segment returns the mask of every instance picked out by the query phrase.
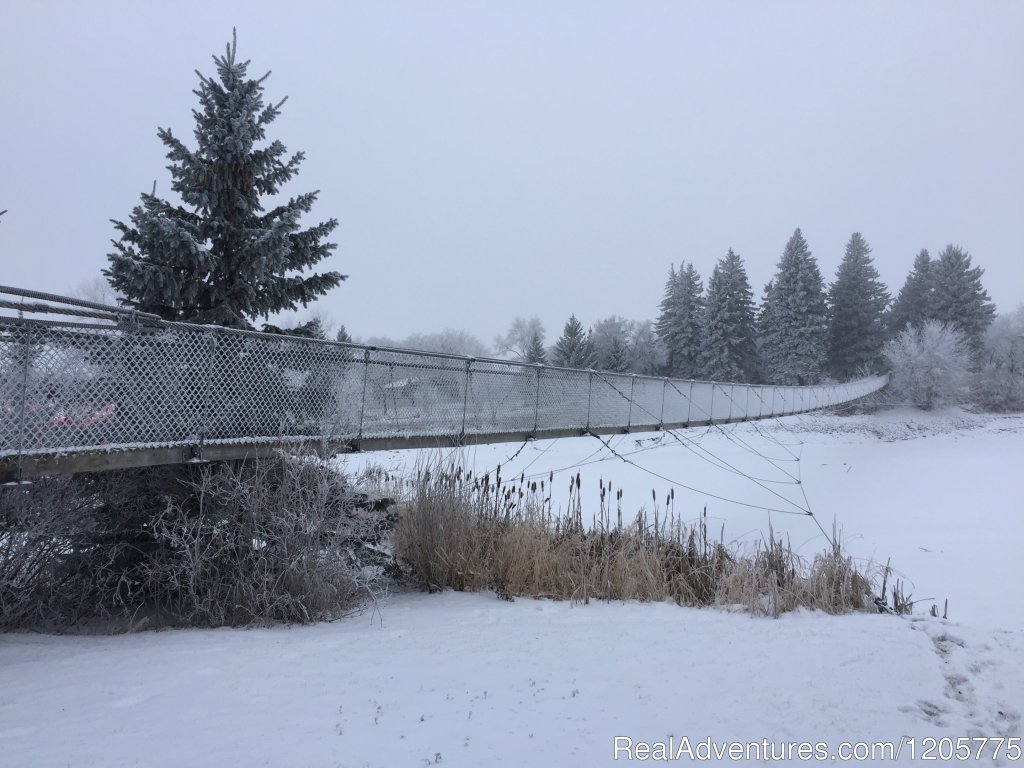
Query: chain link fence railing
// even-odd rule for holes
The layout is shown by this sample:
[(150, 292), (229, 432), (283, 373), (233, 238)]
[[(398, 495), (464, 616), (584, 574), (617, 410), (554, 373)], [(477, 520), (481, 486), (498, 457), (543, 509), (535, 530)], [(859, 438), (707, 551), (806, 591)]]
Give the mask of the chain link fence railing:
[[(860, 398), (886, 385), (886, 375), (846, 383), (798, 387), (681, 380), (552, 367), (367, 346), (161, 321), (154, 317), (76, 301), (70, 313), (92, 319), (91, 323), (44, 319), (39, 316), (60, 311), (53, 305), (6, 303), (0, 305), (21, 310), (19, 317), (0, 317), (0, 469), (20, 477), (29, 463), (40, 468), (39, 457), (59, 457), (67, 464), (77, 454), (123, 455), (148, 451), (155, 457), (142, 463), (205, 458), (217, 447), (221, 457), (233, 445), (242, 456), (248, 446), (324, 440), (342, 450), (498, 441), (577, 434), (651, 430), (780, 416), (827, 407)], [(69, 302), (62, 298), (0, 287), (0, 293)], [(111, 459), (104, 466), (131, 465), (132, 461)]]

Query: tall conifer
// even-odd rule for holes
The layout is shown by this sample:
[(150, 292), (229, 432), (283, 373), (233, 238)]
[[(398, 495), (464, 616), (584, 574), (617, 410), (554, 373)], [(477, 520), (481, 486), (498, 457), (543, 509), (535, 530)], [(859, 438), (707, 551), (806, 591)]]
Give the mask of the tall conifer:
[(574, 313), (565, 324), (562, 335), (556, 343), (553, 350), (552, 359), (553, 365), (572, 368), (591, 368), (595, 362), (590, 340)]
[(702, 376), (711, 380), (746, 382), (754, 381), (758, 374), (758, 355), (755, 343), (755, 319), (752, 293), (742, 259), (731, 250), (717, 263), (709, 280), (702, 320), (702, 338), (700, 354)]
[(889, 336), (893, 338), (909, 326), (919, 328), (924, 322), (932, 317), (933, 293), (934, 295), (932, 268), (934, 264), (927, 249), (922, 249), (915, 258), (912, 269), (894, 301), (885, 321), (886, 329)]
[(263, 89), (268, 74), (256, 80), (247, 76), (248, 61), (238, 61), (235, 36), (223, 56), (215, 56), (216, 77), (199, 75), (199, 108), (194, 111), (196, 149), (190, 149), (168, 129), (158, 129), (158, 137), (168, 148), (173, 191), (180, 199), (180, 204), (160, 198), (154, 193), (141, 195), (142, 204), (133, 209), (129, 223), (112, 221), (121, 234), (104, 275), (130, 306), (167, 318), (248, 328), (256, 317), (304, 306), (340, 283), (345, 277), (332, 271), (303, 276), (303, 272), (327, 257), (336, 246), (325, 239), (338, 224), (334, 218), (303, 230), (298, 219), (313, 208), (318, 192), (304, 193), (286, 200), (275, 199), (284, 184), (297, 174), (304, 155), (301, 151), (287, 158), (285, 147), (278, 139), (266, 144), (266, 127), (276, 119), (284, 102), (264, 104)]
[(950, 244), (942, 252), (933, 267), (933, 298), (931, 312), (933, 318), (954, 327), (964, 335), (973, 354), (976, 358), (983, 346), (984, 334), (993, 321), (996, 307), (990, 300), (981, 280), (983, 269), (972, 266), (971, 256), (960, 247)]
[(877, 366), (880, 362), (882, 346), (884, 342), (883, 315), (890, 299), (870, 256), (871, 249), (860, 233), (854, 233), (847, 244), (845, 254), (829, 292), (830, 317), (829, 338), (829, 370), (832, 376), (841, 379), (852, 378), (861, 368)]
[(661, 312), (655, 326), (656, 332), (664, 344), (666, 357), (666, 373), (671, 376), (694, 377), (699, 374), (699, 351), (703, 302), (703, 285), (698, 273), (692, 264), (682, 263), (678, 271), (670, 267), (669, 279), (666, 284), (664, 298), (660, 305)]
[(815, 383), (821, 379), (826, 360), (828, 332), (827, 312), (823, 282), (818, 265), (810, 251), (800, 229), (796, 229), (787, 244), (766, 297), (766, 305), (762, 313), (762, 358), (766, 378), (770, 383), (787, 385)]

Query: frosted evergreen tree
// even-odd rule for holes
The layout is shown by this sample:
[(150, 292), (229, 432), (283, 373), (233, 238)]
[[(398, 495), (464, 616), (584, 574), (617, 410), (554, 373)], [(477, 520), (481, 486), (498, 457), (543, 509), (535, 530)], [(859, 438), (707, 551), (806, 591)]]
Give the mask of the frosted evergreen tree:
[(773, 280), (769, 280), (763, 289), (759, 308), (757, 312), (756, 322), (758, 333), (758, 341), (759, 349), (763, 339), (764, 331), (770, 324), (769, 312), (770, 308), (768, 298), (771, 294), (773, 289)]
[(884, 313), (889, 301), (889, 295), (879, 276), (870, 255), (871, 249), (860, 233), (854, 233), (847, 244), (845, 254), (829, 292), (830, 318), (828, 367), (832, 376), (841, 380), (852, 378), (861, 368), (877, 366), (881, 359), (881, 350), (885, 340), (883, 321)]
[(814, 383), (821, 379), (826, 359), (828, 335), (827, 312), (823, 282), (817, 263), (810, 251), (800, 229), (796, 229), (787, 244), (767, 294), (763, 312), (762, 343), (762, 360), (766, 378), (769, 383), (788, 385)]
[(600, 369), (612, 372), (624, 373), (629, 371), (630, 364), (629, 357), (629, 351), (625, 341), (621, 336), (612, 337), (602, 364), (600, 365)]
[(983, 271), (980, 267), (973, 267), (970, 255), (959, 247), (951, 244), (946, 247), (931, 267), (933, 292), (931, 308), (931, 318), (947, 324), (960, 331), (965, 337), (973, 355), (977, 357), (983, 347), (984, 335), (994, 318), (995, 308), (981, 282)]
[(553, 350), (552, 359), (554, 365), (563, 367), (587, 369), (593, 367), (594, 362), (590, 339), (574, 313), (565, 324), (562, 335), (556, 343)]
[(199, 109), (194, 110), (196, 149), (190, 149), (168, 129), (158, 129), (158, 137), (168, 148), (173, 191), (181, 199), (179, 204), (145, 193), (127, 223), (112, 221), (121, 234), (104, 275), (129, 306), (167, 318), (248, 328), (256, 317), (308, 305), (346, 278), (336, 272), (301, 275), (330, 254), (336, 246), (325, 239), (338, 224), (334, 218), (303, 230), (298, 219), (310, 211), (319, 193), (309, 192), (284, 200), (275, 199), (284, 184), (297, 174), (304, 152), (286, 157), (286, 147), (278, 140), (266, 144), (266, 127), (277, 118), (284, 101), (265, 105), (263, 95), (265, 76), (255, 80), (247, 76), (248, 61), (237, 60), (235, 35), (222, 57), (214, 56), (217, 77), (199, 75)]
[(532, 364), (546, 364), (547, 360), (543, 337), (542, 333), (535, 331), (531, 336), (529, 342), (523, 361)]
[(933, 289), (932, 274), (933, 262), (928, 251), (923, 248), (915, 258), (912, 269), (894, 301), (885, 321), (887, 332), (891, 338), (897, 335), (909, 326), (918, 328), (927, 320), (932, 318)]
[(755, 313), (749, 281), (741, 258), (730, 248), (728, 252), (716, 265), (710, 278), (702, 316), (700, 360), (701, 376), (713, 380), (750, 382), (756, 380), (758, 373), (758, 353), (755, 341)]
[(670, 267), (668, 278), (665, 285), (663, 298), (659, 305), (659, 316), (655, 323), (655, 331), (666, 346), (666, 373), (671, 375), (674, 369), (674, 355), (670, 343), (676, 323), (676, 306), (679, 289), (678, 274), (673, 263)]
[(672, 267), (666, 284), (664, 297), (660, 305), (660, 315), (654, 327), (665, 348), (665, 371), (668, 376), (695, 377), (699, 371), (699, 349), (701, 334), (701, 319), (703, 307), (703, 285), (698, 273), (692, 264), (682, 263), (678, 272)]

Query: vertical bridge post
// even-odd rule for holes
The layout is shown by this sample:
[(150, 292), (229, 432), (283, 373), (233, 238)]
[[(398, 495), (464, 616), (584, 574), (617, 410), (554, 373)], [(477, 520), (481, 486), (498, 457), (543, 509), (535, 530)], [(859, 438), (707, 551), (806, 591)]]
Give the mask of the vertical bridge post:
[(463, 444), (465, 439), (468, 404), (468, 396), (470, 385), (471, 369), (473, 358), (467, 358), (465, 366), (464, 397), (462, 420), (459, 443)]
[(363, 361), (364, 369), (362, 392), (360, 407), (360, 414), (357, 440), (361, 441), (363, 436), (366, 402), (367, 384), (370, 354), (370, 349), (367, 347), (364, 351)]
[(22, 465), (25, 448), (26, 433), (27, 389), (28, 376), (31, 359), (31, 347), (32, 327), (24, 324), (25, 334), (23, 340), (23, 353), (22, 362), (21, 389), (17, 446), (18, 451), (15, 483), (23, 482), (22, 471)]

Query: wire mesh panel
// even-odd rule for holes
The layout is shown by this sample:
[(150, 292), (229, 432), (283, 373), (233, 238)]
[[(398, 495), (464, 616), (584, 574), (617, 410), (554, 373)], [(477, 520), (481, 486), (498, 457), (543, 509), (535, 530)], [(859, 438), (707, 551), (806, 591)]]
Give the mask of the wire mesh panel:
[(595, 372), (593, 386), (591, 392), (590, 425), (592, 429), (625, 428), (629, 425), (632, 401), (633, 377), (614, 373)]
[(827, 387), (828, 388), (823, 388), (821, 396), (821, 405), (824, 407), (831, 407), (835, 402), (835, 393), (833, 388)]
[(424, 356), (401, 352), (374, 350), (370, 354), (367, 364), (362, 429), (362, 437), (455, 436), (462, 433), (465, 408), (467, 371), (465, 361), (453, 358)]
[(183, 405), (188, 405), (181, 395), (188, 383), (174, 364), (179, 359), (178, 340), (160, 335), (143, 339), (114, 330), (88, 331), (74, 328), (38, 327), (34, 329), (33, 342), (23, 353), (29, 358), (24, 397), (25, 417), (21, 448), (25, 451), (58, 451), (86, 446), (118, 447), (129, 444), (149, 444), (188, 440), (191, 432)]
[(466, 425), (466, 434), (478, 435), (492, 433), (531, 433), (536, 429), (538, 397), (539, 367), (486, 361), (475, 361), (470, 365)]
[(730, 419), (733, 407), (731, 385), (719, 383), (713, 383), (713, 395), (711, 411), (711, 419), (714, 421), (726, 421)]
[(643, 427), (656, 428), (663, 423), (663, 404), (665, 397), (666, 384), (664, 380), (638, 376), (632, 379), (633, 399), (629, 423), (630, 428), (635, 429)]
[(665, 394), (663, 418), (663, 423), (670, 424), (688, 424), (690, 420), (691, 404), (691, 390), (693, 386), (693, 382), (677, 380), (665, 379)]
[(711, 421), (714, 402), (714, 396), (715, 387), (713, 383), (709, 382), (693, 382), (691, 390), (691, 416), (690, 421), (693, 423), (708, 423)]
[(582, 433), (588, 426), (590, 386), (590, 375), (588, 371), (557, 368), (539, 368), (540, 379), (538, 427), (553, 430), (578, 430)]
[(792, 401), (791, 387), (785, 386), (777, 387), (779, 397), (776, 412), (777, 415), (788, 415), (793, 412)]

